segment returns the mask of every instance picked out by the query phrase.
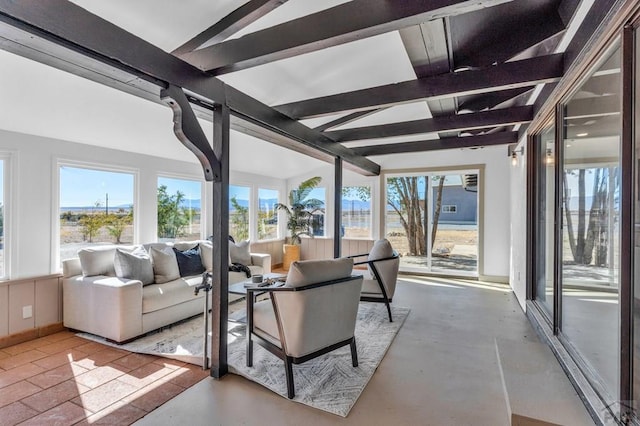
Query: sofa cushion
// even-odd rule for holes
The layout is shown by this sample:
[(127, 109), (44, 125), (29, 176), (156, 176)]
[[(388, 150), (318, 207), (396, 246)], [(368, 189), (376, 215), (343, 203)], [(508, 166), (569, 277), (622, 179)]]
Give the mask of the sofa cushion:
[(180, 278), (180, 274), (177, 261), (176, 256), (172, 247), (167, 247), (161, 250), (152, 247), (150, 252), (153, 264), (155, 283), (160, 284), (175, 280)]
[(210, 272), (213, 271), (213, 248), (211, 242), (200, 242), (199, 246), (202, 264), (206, 271)]
[(184, 251), (173, 248), (178, 265), (180, 276), (183, 277), (198, 275), (203, 273), (204, 269), (199, 248), (197, 246)]
[[(375, 242), (368, 256), (368, 261), (382, 259), (392, 257), (394, 253), (392, 247), (390, 243), (387, 239), (380, 239)], [(370, 275), (376, 279), (370, 266), (367, 265)]]
[(142, 310), (143, 314), (159, 310), (198, 298), (204, 297), (205, 292), (200, 292), (198, 296), (194, 296), (194, 287), (202, 282), (202, 278), (199, 276), (195, 277), (180, 278), (161, 284), (155, 284), (144, 286), (142, 290), (143, 294), (142, 299)]
[(340, 259), (317, 260), (295, 261), (291, 264), (287, 277), (286, 285), (290, 287), (298, 287), (310, 284), (350, 277), (353, 267), (353, 258), (338, 258)]
[(96, 276), (100, 275), (115, 276), (114, 259), (116, 247), (111, 245), (109, 246), (96, 246), (84, 248), (78, 251), (78, 255), (80, 262), (83, 276)]
[(195, 248), (197, 248), (199, 243), (198, 241), (177, 241), (173, 243), (173, 247), (180, 251), (186, 251)]
[(250, 244), (249, 246), (250, 241), (248, 240), (237, 243), (229, 241), (229, 254), (231, 263), (238, 263), (244, 265), (250, 265), (251, 263)]
[(130, 253), (119, 248), (115, 249), (114, 264), (115, 273), (117, 277), (140, 280), (144, 286), (154, 282), (154, 273), (150, 256), (143, 247), (139, 247)]

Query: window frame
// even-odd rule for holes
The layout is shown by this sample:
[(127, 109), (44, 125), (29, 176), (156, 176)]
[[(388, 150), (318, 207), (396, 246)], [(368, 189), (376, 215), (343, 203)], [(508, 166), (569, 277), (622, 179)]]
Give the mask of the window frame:
[(51, 262), (50, 269), (52, 273), (61, 273), (60, 241), (60, 168), (67, 167), (87, 169), (97, 171), (128, 174), (133, 175), (133, 239), (132, 244), (138, 244), (140, 231), (140, 208), (136, 208), (140, 203), (140, 193), (139, 189), (140, 181), (140, 170), (136, 168), (126, 167), (118, 165), (108, 164), (108, 165), (84, 161), (54, 158), (53, 162), (52, 179), (52, 219)]
[(275, 191), (277, 194), (277, 203), (282, 203), (281, 196), (281, 190), (273, 187), (268, 186), (256, 185), (254, 193), (255, 193), (255, 203), (256, 207), (252, 213), (251, 208), (251, 201), (250, 204), (250, 221), (255, 221), (255, 227), (250, 222), (250, 231), (255, 228), (255, 236), (250, 233), (250, 237), (255, 237), (255, 242), (268, 242), (275, 241), (282, 239), (281, 234), (281, 223), (280, 216), (279, 212), (276, 212), (277, 223), (276, 226), (276, 237), (274, 238), (260, 239), (258, 233), (258, 226), (260, 206), (260, 190), (264, 190)]
[(2, 274), (0, 274), (0, 281), (6, 281), (11, 279), (12, 265), (12, 259), (16, 258), (11, 255), (14, 247), (13, 240), (14, 221), (12, 219), (17, 216), (13, 199), (12, 183), (15, 177), (14, 172), (15, 165), (18, 154), (16, 151), (4, 150), (0, 150), (0, 161), (4, 161), (2, 175), (3, 196), (0, 200), (3, 204), (3, 247)]

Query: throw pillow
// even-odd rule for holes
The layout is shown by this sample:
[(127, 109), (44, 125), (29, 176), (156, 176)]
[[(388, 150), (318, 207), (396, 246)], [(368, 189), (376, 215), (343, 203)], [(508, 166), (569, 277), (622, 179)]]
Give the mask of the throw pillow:
[(83, 276), (97, 276), (102, 275), (111, 276), (115, 276), (114, 265), (115, 246), (96, 246), (92, 247), (87, 247), (78, 251), (78, 255), (80, 262)]
[(150, 257), (144, 248), (140, 247), (132, 252), (128, 252), (118, 248), (115, 252), (114, 263), (115, 272), (117, 277), (139, 280), (145, 285), (152, 284), (154, 281), (154, 272)]
[(238, 263), (244, 265), (251, 265), (251, 258), (249, 242), (251, 241), (247, 240), (237, 243), (229, 242), (229, 255), (232, 263)]
[(183, 277), (199, 275), (205, 271), (203, 266), (199, 248), (197, 247), (182, 251), (178, 250), (174, 246), (173, 250), (175, 254), (177, 261), (180, 276)]
[[(390, 243), (387, 239), (380, 239), (375, 242), (368, 256), (368, 261), (382, 259), (392, 257), (394, 253), (393, 249)], [(369, 265), (367, 265), (370, 274), (373, 279), (376, 279), (373, 271)]]
[(172, 247), (168, 247), (161, 250), (151, 247), (151, 257), (153, 262), (154, 278), (157, 284), (165, 283), (180, 278), (180, 274), (177, 261), (176, 256)]

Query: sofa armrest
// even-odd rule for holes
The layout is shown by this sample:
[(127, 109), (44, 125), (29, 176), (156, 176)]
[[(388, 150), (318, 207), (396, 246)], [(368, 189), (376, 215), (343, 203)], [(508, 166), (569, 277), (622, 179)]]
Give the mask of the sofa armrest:
[(63, 279), (63, 320), (66, 327), (98, 335), (117, 342), (125, 341), (143, 333), (142, 318), (142, 283), (138, 280), (131, 280), (105, 276), (94, 276), (88, 277), (77, 276)]
[(271, 255), (263, 253), (251, 253), (251, 261), (252, 265), (261, 266), (263, 271), (262, 274), (266, 274), (271, 272)]
[(63, 277), (66, 278), (75, 276), (82, 275), (81, 263), (79, 258), (69, 258), (71, 259), (66, 259), (62, 261), (63, 273)]

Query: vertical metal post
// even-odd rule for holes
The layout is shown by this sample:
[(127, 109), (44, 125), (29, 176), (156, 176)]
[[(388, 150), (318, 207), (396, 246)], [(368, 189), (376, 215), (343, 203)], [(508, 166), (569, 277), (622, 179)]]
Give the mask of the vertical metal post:
[(342, 229), (342, 205), (341, 207), (342, 199), (342, 157), (335, 157), (334, 176), (334, 237), (333, 235), (334, 243), (334, 258), (338, 258), (341, 257)]
[(564, 120), (564, 105), (559, 103), (556, 107), (555, 121), (556, 126), (553, 163), (554, 167), (554, 252), (553, 277), (554, 295), (553, 330), (555, 335), (558, 335), (562, 327), (562, 270), (561, 266), (563, 245), (563, 219), (562, 215), (563, 209), (562, 201), (564, 196), (564, 173), (563, 169), (564, 155), (564, 150), (563, 148), (566, 132)]
[(229, 137), (230, 127), (229, 110), (226, 105), (216, 104), (213, 113), (213, 150), (221, 165), (221, 173), (219, 181), (213, 182), (212, 212), (213, 224), (213, 251), (214, 255), (213, 266), (212, 316), (211, 369), (210, 373), (213, 378), (222, 378), (228, 371), (227, 356), (228, 290), (228, 254), (229, 216)]

